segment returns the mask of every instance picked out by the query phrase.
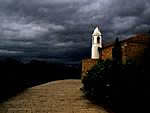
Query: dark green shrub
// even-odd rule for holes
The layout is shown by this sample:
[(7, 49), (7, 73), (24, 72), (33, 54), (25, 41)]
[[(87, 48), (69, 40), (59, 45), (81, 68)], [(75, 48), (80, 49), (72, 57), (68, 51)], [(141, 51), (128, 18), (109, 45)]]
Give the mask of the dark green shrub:
[(84, 89), (83, 87), (85, 94), (89, 97), (95, 99), (93, 100), (101, 101), (102, 103), (106, 102), (106, 104), (109, 100), (112, 88), (112, 76), (114, 72), (113, 71), (113, 65), (112, 61), (108, 60), (106, 61), (99, 61), (99, 63), (92, 68), (87, 74), (87, 76), (83, 79)]
[(139, 75), (142, 75), (141, 70), (136, 64), (135, 62), (131, 61), (129, 61), (125, 64), (117, 64), (112, 61), (108, 60), (104, 61), (99, 61), (97, 65), (96, 65), (88, 72), (86, 77), (82, 81), (84, 85), (83, 90), (86, 96), (95, 102), (99, 104), (102, 104), (107, 105), (107, 106), (112, 108), (115, 112), (118, 110), (127, 109), (136, 104), (137, 96), (138, 98), (137, 94), (140, 92), (139, 87), (138, 85), (141, 84), (137, 81), (139, 80)]

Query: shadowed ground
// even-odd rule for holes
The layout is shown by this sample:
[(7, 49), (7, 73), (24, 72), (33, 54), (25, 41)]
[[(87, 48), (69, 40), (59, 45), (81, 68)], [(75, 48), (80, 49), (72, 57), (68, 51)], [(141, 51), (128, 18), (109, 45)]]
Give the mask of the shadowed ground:
[(61, 81), (56, 81), (41, 85), (30, 88), (21, 93), (14, 97), (13, 97), (6, 101), (0, 104), (0, 113), (107, 113), (104, 109), (91, 103), (83, 97), (83, 94), (81, 90), (80, 92), (80, 88), (82, 87), (81, 81), (79, 80), (59, 80)]

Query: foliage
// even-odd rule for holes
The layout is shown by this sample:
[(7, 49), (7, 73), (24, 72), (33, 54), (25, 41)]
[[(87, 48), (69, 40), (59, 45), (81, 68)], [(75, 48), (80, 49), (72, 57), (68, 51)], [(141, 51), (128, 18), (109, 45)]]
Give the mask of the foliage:
[[(142, 73), (141, 69), (137, 66), (135, 62), (131, 61), (127, 61), (127, 63), (125, 64), (117, 64), (112, 61), (108, 60), (104, 61), (99, 61), (99, 63), (92, 68), (87, 74), (83, 81), (82, 81), (84, 85), (83, 90), (86, 96), (92, 100), (99, 104), (104, 104), (110, 107), (116, 112), (116, 108), (117, 110), (121, 109), (125, 109), (135, 104), (136, 97), (139, 92), (138, 80), (140, 79), (139, 77)], [(127, 106), (126, 107), (126, 108), (123, 107)]]
[(112, 56), (113, 62), (115, 62), (117, 64), (121, 64), (122, 62), (122, 50), (121, 45), (118, 38), (116, 38), (114, 46), (112, 50)]
[(113, 65), (112, 61), (108, 60), (106, 61), (99, 61), (99, 63), (92, 68), (88, 73), (86, 77), (83, 79), (84, 89), (86, 95), (93, 98), (101, 101), (106, 102), (110, 95), (112, 87), (112, 81), (113, 69)]

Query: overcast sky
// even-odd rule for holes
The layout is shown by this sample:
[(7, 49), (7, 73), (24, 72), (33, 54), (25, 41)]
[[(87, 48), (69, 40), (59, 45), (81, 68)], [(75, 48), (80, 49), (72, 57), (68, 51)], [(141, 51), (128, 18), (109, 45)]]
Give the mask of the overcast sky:
[(28, 59), (36, 58), (39, 59), (48, 59), (60, 61), (78, 61), (82, 58), (89, 55), (90, 49), (91, 34), (96, 26), (100, 26), (100, 28), (104, 36), (103, 37), (104, 42), (108, 42), (114, 40), (117, 36), (123, 39), (133, 34), (150, 31), (150, 0), (0, 0), (0, 56), (17, 56), (21, 58)]

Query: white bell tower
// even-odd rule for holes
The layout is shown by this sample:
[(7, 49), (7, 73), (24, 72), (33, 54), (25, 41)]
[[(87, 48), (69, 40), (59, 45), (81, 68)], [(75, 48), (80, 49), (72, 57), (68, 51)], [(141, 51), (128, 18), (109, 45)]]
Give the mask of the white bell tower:
[(100, 59), (99, 47), (100, 48), (102, 48), (102, 35), (98, 27), (96, 27), (92, 35), (92, 47), (91, 58), (94, 59)]

